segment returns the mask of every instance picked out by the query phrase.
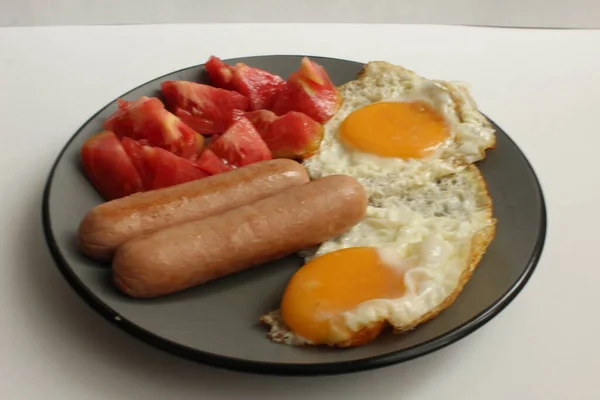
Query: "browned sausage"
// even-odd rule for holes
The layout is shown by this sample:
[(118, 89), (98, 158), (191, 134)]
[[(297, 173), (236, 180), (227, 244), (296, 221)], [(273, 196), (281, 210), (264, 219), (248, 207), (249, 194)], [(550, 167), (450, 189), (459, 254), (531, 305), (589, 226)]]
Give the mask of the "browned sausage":
[(137, 236), (153, 232), (180, 223), (205, 218), (272, 195), (294, 186), (303, 184), (309, 181), (305, 168), (297, 162), (285, 159), (278, 159), (256, 163), (231, 171), (175, 186), (136, 194), (104, 203), (90, 210), (80, 224), (78, 233), (80, 245), (85, 254), (95, 259), (109, 261), (119, 245)]
[(143, 236), (126, 243), (118, 249), (113, 262), (113, 280), (120, 290), (133, 297), (148, 298), (175, 292), (281, 257), (318, 244), (342, 233), (362, 219), (366, 211), (367, 201), (364, 189), (354, 178), (343, 175), (332, 175), (301, 186), (294, 187), (278, 194), (206, 219), (181, 224), (149, 235)]

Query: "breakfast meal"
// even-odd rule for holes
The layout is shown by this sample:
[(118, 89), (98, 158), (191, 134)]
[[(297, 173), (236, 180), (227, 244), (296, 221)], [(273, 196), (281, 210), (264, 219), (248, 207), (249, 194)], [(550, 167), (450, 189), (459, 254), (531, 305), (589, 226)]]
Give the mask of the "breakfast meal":
[(161, 96), (118, 101), (117, 110), (104, 122), (103, 131), (86, 140), (81, 149), (81, 160), (86, 177), (105, 202), (91, 209), (80, 223), (78, 235), (81, 250), (92, 259), (111, 263), (112, 282), (127, 297), (143, 299), (169, 295), (251, 268), (260, 268), (261, 264), (295, 254), (305, 261), (288, 282), (279, 305), (257, 316), (273, 342), (295, 346), (324, 345), (334, 347), (355, 347), (371, 342), (387, 327), (398, 333), (409, 331), (446, 310), (465, 287), (495, 234), (496, 221), (483, 175), (475, 165), (495, 146), (495, 132), (487, 118), (480, 113), (465, 84), (427, 79), (402, 67), (385, 62), (369, 62), (355, 79), (336, 88), (324, 67), (306, 57), (287, 78), (241, 63), (230, 65), (212, 55), (204, 66), (211, 84), (174, 80), (161, 82)]

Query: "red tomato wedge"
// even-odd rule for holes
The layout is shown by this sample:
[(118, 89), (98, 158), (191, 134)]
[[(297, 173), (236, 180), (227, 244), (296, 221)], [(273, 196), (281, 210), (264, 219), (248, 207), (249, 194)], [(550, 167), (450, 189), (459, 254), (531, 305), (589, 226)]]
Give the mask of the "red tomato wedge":
[(279, 117), (271, 111), (267, 110), (257, 110), (255, 111), (245, 112), (244, 115), (253, 125), (262, 137), (262, 133), (269, 129), (273, 121), (274, 121)]
[(323, 137), (323, 126), (305, 114), (299, 112), (291, 111), (282, 116), (278, 117), (273, 112), (266, 110), (257, 110), (259, 111), (247, 112), (244, 114), (255, 127), (269, 148), (272, 153), (273, 158), (284, 158), (301, 159), (309, 157), (315, 153), (319, 148)]
[(209, 174), (195, 166), (192, 162), (177, 156), (161, 148), (155, 147), (144, 146), (144, 153), (145, 161), (149, 168), (152, 174), (152, 189), (157, 189), (164, 188), (199, 179), (208, 176)]
[(233, 67), (230, 66), (224, 63), (218, 58), (212, 55), (205, 64), (205, 68), (209, 76), (212, 83), (216, 86), (224, 89), (235, 90), (232, 83), (233, 75)]
[(278, 95), (285, 88), (285, 81), (279, 76), (258, 68), (251, 67), (243, 63), (239, 63), (232, 67), (224, 63), (216, 57), (211, 56), (205, 65), (207, 71), (212, 83), (216, 86), (226, 89), (234, 90), (249, 98), (249, 110), (256, 110), (270, 108)]
[(132, 161), (129, 157), (115, 134), (109, 131), (104, 131), (86, 140), (81, 149), (81, 156), (84, 172), (91, 183), (101, 196), (106, 200), (111, 200), (133, 194), (144, 190), (142, 180), (135, 167)]
[(139, 142), (128, 137), (122, 137), (121, 143), (125, 151), (131, 160), (141, 178), (142, 184), (145, 191), (153, 189), (153, 172), (146, 159), (145, 146)]
[(238, 92), (216, 88), (211, 86), (185, 81), (166, 81), (161, 84), (161, 89), (169, 107), (182, 121), (201, 134), (212, 134), (224, 132), (231, 123), (233, 110), (246, 110), (249, 104), (248, 99)]
[(220, 158), (211, 150), (207, 148), (201, 154), (196, 163), (196, 166), (202, 170), (212, 175), (218, 174), (220, 173), (229, 171), (233, 169), (230, 165), (227, 164)]
[(182, 157), (192, 159), (196, 157), (198, 147), (202, 145), (198, 140), (204, 140), (194, 130), (184, 123), (176, 116), (169, 112), (158, 98), (150, 98), (143, 96), (132, 102), (119, 100), (118, 110), (110, 116), (104, 125), (105, 129), (113, 131), (119, 137), (129, 137), (148, 145), (160, 147)]
[(283, 91), (277, 96), (271, 109), (278, 115), (283, 115), (290, 111), (296, 111), (304, 113), (319, 123), (323, 123), (329, 120), (339, 109), (342, 103), (342, 98), (337, 91), (324, 68), (306, 57), (304, 57), (298, 70), (290, 75)]
[(263, 140), (250, 121), (241, 114), (236, 115), (233, 123), (226, 132), (221, 135), (215, 140), (211, 140), (208, 148), (218, 157), (226, 161), (227, 164), (234, 167), (240, 167), (272, 158), (271, 152)]
[(236, 90), (250, 99), (250, 110), (268, 109), (272, 106), (277, 96), (285, 88), (285, 81), (280, 77), (263, 70), (256, 68), (250, 67), (244, 64), (238, 63), (234, 68), (233, 85)]

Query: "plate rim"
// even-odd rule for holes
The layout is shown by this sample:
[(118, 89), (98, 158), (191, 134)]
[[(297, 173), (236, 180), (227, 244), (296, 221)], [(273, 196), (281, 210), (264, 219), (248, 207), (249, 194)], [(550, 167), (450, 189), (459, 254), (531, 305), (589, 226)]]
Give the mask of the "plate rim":
[[(511, 137), (486, 115), (484, 115), (493, 125), (501, 129), (511, 143), (519, 150), (519, 154), (533, 178), (540, 206), (541, 220), (535, 246), (524, 270), (509, 289), (484, 310), (457, 327), (429, 340), (404, 349), (362, 359), (324, 363), (286, 363), (255, 361), (216, 354), (182, 345), (159, 336), (129, 321), (99, 299), (77, 277), (62, 254), (53, 236), (50, 224), (49, 198), (55, 172), (71, 142), (80, 134), (83, 128), (118, 99), (150, 83), (179, 72), (204, 66), (205, 62), (169, 72), (145, 82), (125, 92), (102, 107), (82, 124), (64, 145), (54, 160), (44, 186), (41, 208), (43, 233), (52, 258), (58, 269), (74, 291), (93, 309), (114, 326), (144, 342), (171, 354), (190, 360), (220, 368), (249, 373), (272, 375), (307, 376), (342, 374), (370, 370), (408, 361), (432, 353), (464, 338), (484, 325), (506, 308), (523, 289), (536, 269), (545, 245), (547, 233), (547, 209), (542, 187), (533, 167), (524, 153)], [(257, 58), (300, 57), (335, 60), (366, 65), (362, 62), (331, 57), (297, 54), (271, 54), (231, 58), (222, 60), (228, 62), (233, 60)]]

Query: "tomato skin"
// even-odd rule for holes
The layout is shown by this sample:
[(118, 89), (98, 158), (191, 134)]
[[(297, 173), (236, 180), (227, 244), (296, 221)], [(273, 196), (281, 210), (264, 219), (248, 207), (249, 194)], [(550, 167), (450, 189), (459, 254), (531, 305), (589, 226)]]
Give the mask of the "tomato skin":
[(145, 161), (149, 168), (152, 174), (152, 180), (151, 189), (154, 190), (169, 187), (203, 178), (209, 175), (209, 174), (195, 166), (193, 163), (161, 148), (156, 147), (144, 146), (144, 153)]
[(244, 117), (242, 112), (235, 115), (233, 123), (226, 132), (221, 135), (215, 140), (211, 140), (208, 148), (218, 157), (226, 161), (227, 164), (235, 168), (240, 167), (261, 161), (272, 159), (272, 155), (268, 147), (250, 121)]
[(201, 134), (208, 134), (223, 133), (231, 123), (233, 110), (247, 110), (249, 103), (248, 99), (240, 93), (193, 82), (183, 81), (166, 81), (161, 84), (161, 90), (170, 109), (185, 123)]
[(211, 175), (214, 175), (232, 170), (234, 168), (227, 164), (220, 158), (211, 150), (207, 148), (202, 153), (199, 157), (196, 163), (197, 167)]
[(203, 144), (197, 142), (199, 137), (193, 129), (181, 121), (178, 117), (166, 110), (163, 104), (158, 98), (143, 96), (134, 101), (130, 102), (119, 99), (118, 104), (118, 110), (107, 119), (104, 124), (105, 129), (113, 131), (119, 138), (128, 137), (146, 144), (162, 148), (184, 158), (192, 159), (196, 156), (198, 146)]
[(273, 158), (280, 158), (303, 159), (311, 156), (319, 149), (323, 136), (323, 126), (305, 114), (299, 112), (291, 111), (282, 116), (278, 117), (273, 112), (265, 110), (258, 111), (246, 112), (245, 115), (253, 124), (272, 153)]
[(291, 74), (286, 83), (285, 89), (281, 91), (275, 100), (271, 109), (278, 115), (283, 115), (290, 111), (296, 111), (304, 113), (319, 123), (324, 123), (330, 119), (339, 109), (342, 103), (342, 98), (331, 81), (327, 73), (323, 67), (306, 57), (304, 57), (298, 70)]
[(80, 153), (84, 172), (90, 182), (101, 196), (107, 201), (127, 196), (144, 190), (142, 180), (133, 163), (115, 134), (109, 131), (103, 131), (88, 139), (82, 146)]

